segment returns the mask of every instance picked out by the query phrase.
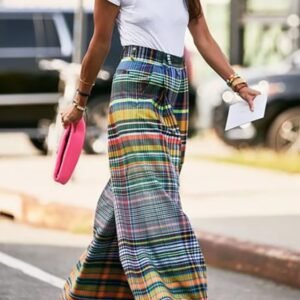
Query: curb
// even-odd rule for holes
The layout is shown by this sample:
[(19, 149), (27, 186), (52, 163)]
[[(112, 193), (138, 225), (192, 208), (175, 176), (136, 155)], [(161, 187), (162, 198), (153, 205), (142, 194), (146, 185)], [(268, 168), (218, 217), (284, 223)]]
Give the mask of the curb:
[[(300, 253), (292, 251), (287, 249), (254, 243), (199, 230), (194, 230), (208, 265), (244, 273), (271, 280), (294, 287), (300, 288)], [(78, 233), (92, 233), (92, 225), (94, 213), (91, 209), (57, 203), (53, 203), (41, 204), (38, 200), (32, 196), (7, 190), (0, 190), (0, 213), (3, 214), (13, 216), (15, 220), (34, 226), (39, 226), (54, 229), (66, 230)]]
[(255, 243), (238, 239), (196, 230), (196, 234), (204, 254), (206, 260), (209, 265), (224, 269), (236, 271), (263, 278), (272, 280), (279, 283), (288, 285), (296, 288), (300, 288), (300, 253), (283, 248)]
[(16, 221), (28, 224), (30, 225), (52, 229), (67, 230), (76, 233), (92, 233), (92, 225), (94, 213), (91, 209), (75, 206), (52, 202), (50, 203), (42, 203), (36, 198), (30, 195), (1, 189), (0, 192), (0, 214), (13, 217)]

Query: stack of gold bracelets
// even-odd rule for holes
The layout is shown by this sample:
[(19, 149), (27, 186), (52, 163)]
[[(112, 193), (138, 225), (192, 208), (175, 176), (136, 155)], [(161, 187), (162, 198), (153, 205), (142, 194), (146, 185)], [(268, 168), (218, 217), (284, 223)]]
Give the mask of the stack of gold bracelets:
[[(86, 112), (87, 108), (86, 106), (81, 106), (78, 101), (77, 101), (74, 96), (74, 98), (72, 104), (79, 110), (83, 112)], [(77, 88), (76, 93), (77, 94), (81, 96), (82, 97), (87, 97), (87, 98), (92, 94), (83, 92)], [(90, 83), (86, 82), (81, 79), (79, 79), (80, 82), (90, 87), (92, 87), (96, 84), (94, 83)]]
[(248, 85), (245, 79), (242, 78), (239, 74), (235, 73), (231, 75), (226, 81), (227, 84), (234, 92), (239, 93), (239, 91), (243, 88), (248, 86)]

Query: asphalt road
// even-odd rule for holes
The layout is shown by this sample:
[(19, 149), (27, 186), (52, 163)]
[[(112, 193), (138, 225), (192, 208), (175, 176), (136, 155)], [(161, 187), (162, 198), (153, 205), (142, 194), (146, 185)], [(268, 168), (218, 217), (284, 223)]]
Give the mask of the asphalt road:
[[(47, 230), (34, 228), (0, 219), (0, 300), (59, 300), (60, 289), (52, 282), (47, 280), (47, 276), (54, 276), (58, 281), (58, 285), (64, 282), (72, 267), (76, 262), (78, 258), (89, 242), (91, 237), (87, 236), (74, 235), (59, 231)], [(278, 285), (272, 282), (237, 273), (217, 269), (208, 266), (209, 300), (287, 300), (300, 300), (300, 290), (296, 290), (282, 285)], [(41, 272), (42, 276), (47, 282), (44, 282), (34, 277)]]

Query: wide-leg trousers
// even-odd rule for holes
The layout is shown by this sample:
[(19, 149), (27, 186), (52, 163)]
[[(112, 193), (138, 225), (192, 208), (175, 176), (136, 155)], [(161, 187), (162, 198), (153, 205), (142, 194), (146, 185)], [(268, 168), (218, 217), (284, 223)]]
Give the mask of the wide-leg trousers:
[(207, 274), (205, 260), (198, 241), (194, 233), (188, 218), (182, 209), (180, 197), (180, 185), (179, 176), (184, 161), (188, 127), (188, 80), (183, 58), (152, 49), (134, 45), (124, 47), (123, 55), (113, 78), (108, 120), (108, 153), (111, 176), (100, 196), (95, 215), (93, 240), (74, 267), (65, 284), (61, 299), (66, 300), (80, 299), (123, 300), (207, 300)]

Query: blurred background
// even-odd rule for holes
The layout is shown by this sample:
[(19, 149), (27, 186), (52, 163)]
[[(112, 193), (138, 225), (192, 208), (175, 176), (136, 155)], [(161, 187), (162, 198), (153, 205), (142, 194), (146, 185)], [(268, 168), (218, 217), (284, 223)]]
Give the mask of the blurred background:
[[(240, 99), (230, 91), (223, 80), (210, 68), (197, 51), (187, 31), (185, 45), (185, 56), (190, 82), (190, 96), (189, 137), (187, 148), (186, 162), (181, 175), (182, 204), (196, 231), (210, 266), (211, 290), (212, 299), (224, 300), (231, 299), (300, 299), (300, 216), (300, 0), (274, 0), (270, 2), (255, 0), (203, 0), (202, 5), (211, 32), (238, 73), (247, 79), (251, 86), (258, 89), (268, 87), (268, 102), (264, 119), (224, 132), (229, 105)], [(109, 177), (107, 150), (107, 118), (112, 78), (122, 51), (117, 30), (114, 31), (110, 53), (100, 72), (88, 103), (88, 128), (83, 153), (70, 183), (66, 186), (59, 185), (52, 180), (57, 143), (62, 132), (58, 111), (72, 101), (82, 60), (93, 32), (93, 1), (70, 0), (66, 2), (51, 0), (0, 0), (0, 239), (0, 299), (58, 299), (58, 290), (79, 255), (88, 244), (91, 237), (93, 214), (98, 198)], [(21, 262), (38, 268), (48, 274), (41, 276), (29, 271), (21, 276), (18, 271), (24, 272)], [(13, 275), (24, 296), (19, 296), (7, 274)]]

